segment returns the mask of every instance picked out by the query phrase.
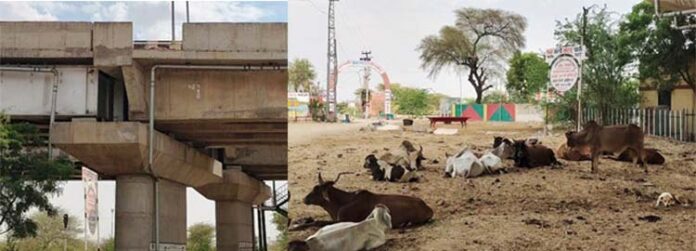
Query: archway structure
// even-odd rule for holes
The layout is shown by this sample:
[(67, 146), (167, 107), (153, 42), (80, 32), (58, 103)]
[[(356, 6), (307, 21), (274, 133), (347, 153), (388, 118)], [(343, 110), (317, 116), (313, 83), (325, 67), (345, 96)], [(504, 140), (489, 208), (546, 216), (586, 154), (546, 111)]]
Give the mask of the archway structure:
[(391, 104), (392, 94), (390, 88), (390, 81), (387, 72), (379, 65), (371, 61), (354, 60), (350, 60), (340, 64), (337, 68), (337, 73), (336, 72), (332, 72), (328, 88), (328, 99), (329, 114), (328, 114), (331, 121), (336, 121), (336, 106), (337, 102), (336, 93), (336, 83), (338, 76), (342, 71), (351, 67), (361, 67), (368, 66), (372, 69), (377, 71), (380, 75), (382, 79), (384, 86), (384, 115), (391, 114)]

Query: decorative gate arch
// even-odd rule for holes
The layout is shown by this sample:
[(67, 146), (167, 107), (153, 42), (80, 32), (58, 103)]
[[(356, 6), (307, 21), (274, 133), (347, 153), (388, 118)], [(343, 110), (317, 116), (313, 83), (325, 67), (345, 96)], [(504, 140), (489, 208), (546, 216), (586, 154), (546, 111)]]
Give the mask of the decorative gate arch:
[[(383, 68), (372, 61), (349, 60), (337, 66), (337, 72), (341, 73), (344, 69), (355, 66), (368, 66), (372, 69), (376, 70), (380, 75), (382, 79), (384, 86), (384, 109), (385, 117), (387, 114), (391, 114), (391, 100), (392, 96), (390, 88), (390, 81), (388, 76), (386, 72)], [(329, 117), (335, 120), (336, 116), (336, 82), (338, 75), (334, 72), (332, 72), (329, 84), (328, 102), (329, 106)]]

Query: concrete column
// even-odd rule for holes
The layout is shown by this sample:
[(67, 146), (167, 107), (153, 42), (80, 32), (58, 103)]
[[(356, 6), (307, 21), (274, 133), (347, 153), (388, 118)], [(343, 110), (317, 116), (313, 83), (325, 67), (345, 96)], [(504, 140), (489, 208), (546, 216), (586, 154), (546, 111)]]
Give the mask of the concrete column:
[[(155, 215), (154, 192), (154, 180), (148, 175), (122, 175), (116, 177), (116, 209), (115, 238), (116, 250), (123, 251), (136, 251), (149, 250), (151, 243), (155, 243), (155, 231), (154, 227)], [(160, 243), (165, 245), (178, 246), (186, 244), (186, 193), (185, 186), (171, 181), (160, 179), (159, 185), (160, 197)]]
[(252, 204), (248, 202), (236, 201), (216, 201), (216, 233), (217, 251), (228, 251), (247, 250), (253, 246), (253, 227), (254, 223), (252, 215)]

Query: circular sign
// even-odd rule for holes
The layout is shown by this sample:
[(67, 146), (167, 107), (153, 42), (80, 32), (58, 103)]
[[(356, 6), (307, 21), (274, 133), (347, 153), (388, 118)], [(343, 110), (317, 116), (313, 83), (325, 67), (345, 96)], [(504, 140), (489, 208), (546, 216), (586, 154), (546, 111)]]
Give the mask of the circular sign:
[(557, 91), (561, 92), (565, 92), (569, 90), (574, 86), (578, 79), (580, 74), (579, 70), (579, 66), (576, 60), (569, 56), (561, 56), (555, 60), (551, 68), (550, 77), (551, 84)]

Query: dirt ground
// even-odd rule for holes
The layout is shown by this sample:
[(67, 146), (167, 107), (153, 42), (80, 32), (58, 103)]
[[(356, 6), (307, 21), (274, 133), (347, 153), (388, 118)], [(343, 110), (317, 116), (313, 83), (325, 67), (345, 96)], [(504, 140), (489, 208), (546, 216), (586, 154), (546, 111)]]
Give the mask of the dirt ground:
[[(540, 124), (474, 122), (454, 136), (441, 136), (411, 131), (359, 131), (359, 127), (344, 125), (345, 131), (326, 129), (326, 124), (290, 124), (290, 130), (314, 128), (312, 136), (304, 135), (301, 140), (290, 138), (289, 163), (289, 181), (292, 198), (289, 206), (291, 218), (312, 217), (325, 220), (331, 219), (321, 207), (302, 204), (302, 200), (316, 183), (317, 172), (321, 171), (324, 179), (332, 179), (340, 172), (354, 172), (342, 176), (336, 187), (349, 191), (364, 189), (378, 193), (404, 194), (422, 198), (435, 211), (434, 220), (429, 224), (405, 230), (390, 230), (387, 243), (378, 250), (696, 250), (696, 144), (680, 142), (651, 137), (646, 138), (646, 146), (659, 149), (668, 162), (663, 166), (650, 165), (648, 176), (630, 163), (601, 159), (597, 175), (590, 173), (590, 162), (571, 162), (562, 160), (563, 169), (538, 168), (530, 170), (511, 168), (508, 174), (477, 177), (468, 185), (463, 178), (443, 178), (445, 152), (454, 153), (467, 145), (482, 153), (491, 147), (494, 135), (516, 138), (540, 137), (543, 143), (554, 149), (565, 140), (562, 131), (554, 131), (551, 136), (539, 137), (542, 128)], [(423, 145), (425, 157), (429, 158), (420, 183), (398, 184), (372, 181), (362, 166), (364, 157), (374, 151), (382, 153), (387, 149), (394, 149), (405, 139)], [(689, 206), (676, 206), (668, 208), (654, 208), (656, 198), (663, 191), (671, 192), (689, 202)], [(290, 240), (303, 239), (315, 232), (316, 228), (291, 233)], [(650, 215), (660, 216), (660, 221), (650, 222), (638, 218)], [(417, 121), (416, 127), (426, 127), (426, 121)], [(512, 160), (506, 160), (506, 166), (512, 167)], [(323, 138), (321, 132), (332, 132)]]

